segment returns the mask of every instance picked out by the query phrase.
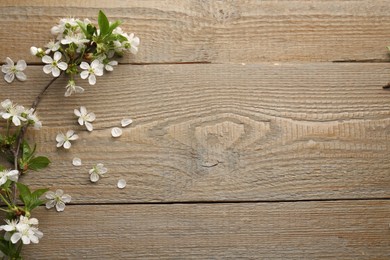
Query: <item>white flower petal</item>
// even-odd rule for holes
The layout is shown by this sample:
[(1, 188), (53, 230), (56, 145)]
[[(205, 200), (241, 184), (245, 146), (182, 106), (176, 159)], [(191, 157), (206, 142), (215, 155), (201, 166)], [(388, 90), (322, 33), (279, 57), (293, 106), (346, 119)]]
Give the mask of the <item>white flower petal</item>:
[(93, 122), (96, 118), (96, 115), (92, 112), (90, 112), (86, 117), (86, 118), (89, 122)]
[(81, 62), (80, 67), (81, 69), (88, 70), (90, 67), (90, 65), (86, 62)]
[(48, 201), (47, 201), (45, 205), (47, 209), (51, 209), (52, 208), (56, 205), (56, 201), (54, 200), (50, 200)]
[(57, 189), (55, 193), (56, 196), (61, 197), (63, 194), (63, 190), (59, 189)]
[(93, 182), (97, 182), (98, 181), (100, 177), (97, 173), (93, 172), (90, 176), (90, 181)]
[(58, 51), (54, 53), (54, 59), (55, 61), (59, 61), (60, 60), (62, 56), (61, 52), (58, 52)]
[(71, 143), (69, 141), (65, 141), (63, 145), (63, 146), (65, 149), (69, 149), (71, 147)]
[(61, 201), (58, 201), (56, 204), (56, 210), (59, 212), (64, 211), (65, 207), (65, 203)]
[(124, 127), (128, 126), (128, 125), (132, 124), (133, 120), (128, 118), (124, 118), (126, 119), (122, 119), (121, 122), (121, 126)]
[(72, 162), (73, 166), (81, 166), (82, 164), (82, 162), (80, 158), (74, 157), (76, 158), (73, 158)]
[(61, 62), (57, 64), (58, 68), (59, 68), (64, 71), (67, 69), (68, 65), (68, 64), (64, 62)]
[(27, 65), (25, 61), (23, 60), (19, 60), (17, 63), (17, 65), (15, 67), (17, 70), (22, 71), (25, 69), (26, 69)]
[(43, 67), (43, 71), (47, 74), (50, 74), (52, 70), (52, 65), (46, 65)]
[(6, 82), (10, 83), (14, 80), (15, 76), (13, 73), (9, 73), (5, 74), (4, 78)]
[(17, 232), (18, 233), (14, 233), (11, 237), (11, 239), (10, 239), (13, 244), (16, 244), (21, 238), (21, 234)]
[(6, 63), (10, 66), (14, 66), (14, 63), (12, 59), (8, 57), (6, 57)]
[(62, 133), (58, 133), (60, 134), (57, 134), (56, 139), (57, 142), (61, 142), (65, 140), (64, 138), (65, 138), (63, 134)]
[(30, 244), (30, 238), (26, 236), (22, 235), (24, 236), (21, 237), (23, 244)]
[(75, 109), (74, 110), (74, 114), (79, 117), (81, 116), (81, 114), (79, 110)]
[(118, 179), (117, 187), (120, 189), (122, 189), (126, 187), (126, 181), (124, 179), (120, 179), (119, 181)]
[(74, 136), (74, 131), (72, 130), (68, 130), (66, 134), (66, 135), (68, 138), (72, 136), (73, 134)]
[(60, 71), (58, 67), (52, 67), (52, 74), (54, 77), (58, 77), (60, 75)]
[(2, 65), (1, 68), (2, 72), (5, 73), (9, 73), (11, 71), (11, 67), (8, 65)]
[(64, 140), (59, 142), (58, 142), (56, 146), (59, 147), (63, 146), (64, 142)]
[(121, 136), (122, 134), (122, 130), (120, 128), (116, 127), (114, 127), (113, 129), (112, 127), (111, 134), (112, 136), (116, 138), (117, 137)]
[(85, 79), (89, 76), (89, 72), (87, 71), (83, 71), (80, 73), (80, 77), (83, 79)]
[(94, 74), (91, 74), (88, 79), (90, 85), (95, 85), (96, 83), (96, 78)]
[(21, 81), (25, 81), (27, 79), (26, 75), (22, 72), (21, 71), (17, 71), (16, 74), (16, 78)]
[(64, 203), (69, 203), (71, 200), (71, 196), (67, 194), (66, 194), (61, 197), (61, 198)]
[(53, 60), (50, 56), (46, 55), (42, 57), (42, 62), (46, 63), (47, 64), (52, 64), (53, 62)]
[(87, 122), (85, 122), (85, 125), (88, 131), (91, 131), (89, 132), (93, 131), (93, 125), (91, 123)]
[(55, 197), (55, 193), (52, 191), (48, 191), (47, 193), (46, 191), (45, 197), (48, 199), (54, 199)]
[(76, 140), (80, 137), (76, 134), (73, 135), (67, 139), (74, 141), (72, 140)]
[(84, 125), (84, 119), (81, 117), (79, 117), (78, 120), (79, 125)]
[(94, 69), (94, 74), (97, 76), (102, 76), (103, 74), (103, 67), (99, 67)]
[(85, 115), (87, 112), (87, 110), (85, 106), (81, 106), (80, 109), (80, 111), (81, 115)]

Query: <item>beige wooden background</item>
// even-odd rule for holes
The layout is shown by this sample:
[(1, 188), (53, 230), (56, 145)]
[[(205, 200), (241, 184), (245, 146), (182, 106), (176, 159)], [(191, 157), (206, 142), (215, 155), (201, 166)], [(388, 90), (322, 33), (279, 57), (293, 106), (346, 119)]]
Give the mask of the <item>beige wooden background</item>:
[[(139, 258), (188, 259), (254, 258), (261, 259), (390, 259), (390, 92), (381, 89), (390, 79), (390, 67), (386, 46), (390, 44), (390, 0), (357, 1), (315, 0), (280, 1), (276, 0), (214, 1), (199, 0), (135, 1), (112, 0), (108, 1), (21, 1), (1, 0), (0, 5), (0, 58), (25, 59), (30, 65), (27, 70), (28, 82), (9, 85), (0, 80), (1, 100), (9, 98), (27, 107), (50, 78), (42, 72), (40, 61), (29, 54), (30, 45), (41, 46), (50, 39), (50, 28), (62, 17), (96, 18), (99, 9), (104, 10), (110, 19), (122, 19), (124, 30), (134, 32), (142, 39), (139, 54), (126, 56), (114, 72), (98, 79), (96, 86), (89, 86), (84, 82), (86, 93), (64, 99), (65, 79), (60, 79), (49, 89), (38, 110), (45, 127), (40, 131), (30, 132), (29, 137), (37, 141), (40, 153), (47, 155), (53, 160), (49, 169), (31, 173), (23, 179), (34, 187), (62, 188), (74, 198), (62, 214), (41, 208), (36, 211), (44, 237), (39, 244), (26, 247), (25, 259), (128, 259)], [(96, 113), (95, 129), (91, 134), (78, 125), (72, 111), (81, 105)], [(55, 147), (56, 133), (75, 128), (81, 137), (68, 152)], [(109, 168), (108, 177), (95, 184), (89, 183), (88, 168), (101, 161)], [(119, 139), (112, 139), (109, 131), (125, 117), (131, 117), (134, 122)], [(81, 168), (72, 167), (71, 161), (74, 156), (82, 157), (84, 164)], [(118, 178), (126, 178), (128, 185), (123, 191), (116, 188)]]

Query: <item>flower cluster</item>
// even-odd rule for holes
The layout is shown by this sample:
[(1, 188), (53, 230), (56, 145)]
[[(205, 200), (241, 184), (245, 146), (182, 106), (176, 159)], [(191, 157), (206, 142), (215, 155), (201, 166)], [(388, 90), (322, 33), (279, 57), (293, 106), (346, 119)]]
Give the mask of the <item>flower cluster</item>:
[[(38, 228), (38, 220), (31, 217), (31, 211), (45, 203), (47, 209), (54, 208), (58, 211), (64, 211), (66, 203), (71, 202), (71, 196), (58, 189), (54, 192), (44, 188), (31, 191), (29, 187), (21, 182), (21, 177), (29, 170), (37, 171), (46, 168), (51, 162), (46, 156), (36, 156), (36, 144), (30, 146), (24, 136), (28, 128), (41, 129), (42, 123), (35, 112), (42, 96), (45, 92), (61, 74), (67, 76), (68, 80), (66, 87), (65, 96), (68, 97), (75, 93), (84, 93), (84, 88), (77, 83), (79, 79), (88, 80), (89, 85), (95, 85), (98, 78), (108, 72), (113, 71), (118, 62), (114, 57), (120, 57), (127, 51), (136, 55), (140, 41), (133, 33), (128, 34), (119, 27), (120, 21), (110, 22), (101, 10), (98, 16), (98, 26), (93, 25), (91, 21), (87, 19), (63, 18), (58, 24), (51, 28), (51, 32), (54, 38), (42, 48), (34, 46), (30, 48), (30, 52), (41, 59), (43, 65), (43, 72), (54, 77), (43, 89), (35, 99), (30, 109), (14, 103), (9, 98), (0, 103), (0, 118), (4, 119), (6, 127), (4, 133), (0, 131), (0, 155), (14, 167), (14, 169), (7, 169), (0, 164), (0, 201), (6, 206), (2, 210), (7, 212), (6, 224), (0, 226), (4, 236), (0, 239), (0, 257), (4, 256), (10, 259), (20, 259), (21, 247), (25, 244), (38, 243), (43, 234)], [(6, 62), (1, 68), (6, 82), (11, 83), (15, 78), (21, 81), (28, 79), (23, 71), (27, 68), (25, 60), (20, 60), (15, 64), (11, 58), (7, 57)], [(86, 106), (74, 110), (79, 125), (84, 126), (90, 133), (94, 129), (92, 124), (96, 118), (95, 114), (87, 111)], [(73, 130), (69, 130), (65, 133), (59, 133), (56, 138), (58, 148), (70, 149), (72, 141), (78, 140), (79, 136)], [(96, 182), (108, 172), (102, 163), (98, 163), (89, 170), (89, 178), (91, 182)], [(112, 130), (112, 137), (119, 137), (122, 133), (121, 129), (115, 126)], [(131, 119), (123, 119), (121, 123), (123, 128), (133, 123)], [(127, 182), (121, 178), (116, 186), (121, 189), (125, 187)], [(81, 159), (76, 157), (72, 162), (74, 166), (82, 166)], [(15, 198), (19, 195), (19, 201)], [(40, 198), (45, 195), (45, 199)]]
[(110, 23), (104, 13), (100, 11), (98, 19), (99, 28), (93, 25), (91, 21), (87, 19), (82, 20), (73, 18), (62, 18), (58, 24), (52, 27), (51, 32), (55, 39), (51, 40), (44, 48), (31, 47), (30, 51), (34, 55), (41, 58), (42, 62), (46, 64), (43, 69), (46, 74), (52, 74), (55, 78), (64, 72), (70, 77), (66, 86), (65, 96), (69, 96), (75, 93), (80, 93), (84, 92), (84, 88), (76, 84), (76, 76), (79, 75), (81, 79), (88, 79), (89, 85), (95, 85), (97, 78), (103, 75), (105, 71), (113, 71), (114, 66), (118, 64), (114, 57), (123, 55), (125, 51), (129, 51), (135, 55), (138, 51), (138, 47), (141, 40), (132, 33), (128, 34), (122, 30), (119, 26), (121, 22), (117, 21)]
[(23, 244), (38, 243), (39, 239), (43, 237), (43, 233), (37, 229), (38, 219), (34, 218), (29, 218), (24, 216), (20, 216), (19, 220), (12, 219), (14, 220), (4, 220), (8, 224), (0, 226), (0, 230), (6, 231), (4, 236), (5, 240), (10, 241), (14, 244), (18, 243), (20, 239)]
[(42, 127), (42, 123), (37, 116), (35, 110), (33, 109), (25, 109), (24, 106), (15, 104), (14, 105), (11, 100), (7, 99), (1, 102), (0, 115), (2, 118), (8, 120), (8, 122), (12, 122), (15, 126), (28, 125), (32, 125), (34, 129), (39, 129)]

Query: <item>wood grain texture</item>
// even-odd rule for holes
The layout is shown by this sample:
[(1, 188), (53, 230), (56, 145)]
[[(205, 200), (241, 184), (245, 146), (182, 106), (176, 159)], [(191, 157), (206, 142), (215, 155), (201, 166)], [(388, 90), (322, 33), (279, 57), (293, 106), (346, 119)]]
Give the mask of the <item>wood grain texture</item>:
[(26, 58), (28, 62), (40, 62), (29, 54), (29, 48), (33, 45), (45, 45), (51, 38), (50, 29), (60, 18), (69, 16), (84, 18), (96, 17), (99, 9), (103, 9), (111, 19), (122, 19), (124, 29), (137, 33), (142, 41), (139, 54), (135, 56), (128, 56), (122, 62), (141, 63), (170, 63), (193, 62), (232, 63), (255, 63), (265, 61), (322, 61), (345, 60), (388, 60), (386, 46), (390, 44), (390, 0), (367, 1), (363, 0), (350, 1), (306, 0), (284, 1), (258, 1), (254, 0), (236, 1), (229, 0), (219, 1), (188, 0), (182, 1), (128, 1), (116, 0), (106, 1), (86, 0), (81, 2), (72, 0), (64, 1), (53, 1), (1, 0), (0, 5), (0, 57), (10, 56), (14, 59)]
[(390, 255), (390, 232), (388, 227), (390, 211), (390, 201), (350, 201), (348, 202), (325, 202), (214, 204), (132, 205), (68, 206), (64, 213), (60, 214), (42, 209), (37, 211), (40, 222), (40, 228), (45, 234), (40, 244), (26, 247), (25, 255), (30, 259), (71, 259), (236, 259), (388, 259)]
[[(48, 170), (27, 175), (24, 180), (35, 187), (41, 185), (60, 187), (73, 194), (73, 203), (106, 203), (160, 201), (254, 201), (368, 198), (390, 198), (389, 182), (390, 92), (382, 90), (381, 86), (389, 79), (388, 65), (380, 64), (285, 63), (281, 64), (235, 65), (184, 65), (121, 66), (110, 75), (98, 79), (97, 85), (88, 87), (85, 93), (67, 98), (63, 97), (65, 81), (60, 78), (43, 99), (39, 112), (45, 126), (43, 130), (30, 133), (30, 138), (37, 142), (40, 152), (49, 156), (54, 162)], [(41, 67), (32, 67), (29, 73), (33, 86), (26, 82), (13, 85), (2, 85), (1, 97), (18, 100), (28, 105), (49, 77), (42, 77)], [(96, 114), (95, 130), (90, 134), (78, 124), (72, 110), (82, 105)], [(82, 137), (67, 151), (55, 148), (56, 133), (74, 128)], [(88, 169), (102, 161), (109, 169), (109, 176), (95, 185), (89, 184)], [(123, 117), (134, 118), (134, 124), (125, 129), (122, 137), (113, 140), (109, 129), (118, 125)], [(81, 168), (73, 167), (70, 162), (76, 155), (86, 162)], [(118, 178), (125, 178), (129, 186), (123, 190), (115, 189)], [(19, 98), (21, 92), (26, 95)]]

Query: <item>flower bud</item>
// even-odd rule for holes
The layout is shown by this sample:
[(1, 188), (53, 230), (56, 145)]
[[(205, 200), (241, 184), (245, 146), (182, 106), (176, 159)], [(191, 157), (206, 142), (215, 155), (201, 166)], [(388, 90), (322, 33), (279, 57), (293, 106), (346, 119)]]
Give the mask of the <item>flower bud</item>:
[(39, 57), (43, 57), (44, 55), (44, 53), (42, 49), (40, 48), (38, 48), (34, 46), (33, 45), (30, 49), (30, 53), (35, 56)]

